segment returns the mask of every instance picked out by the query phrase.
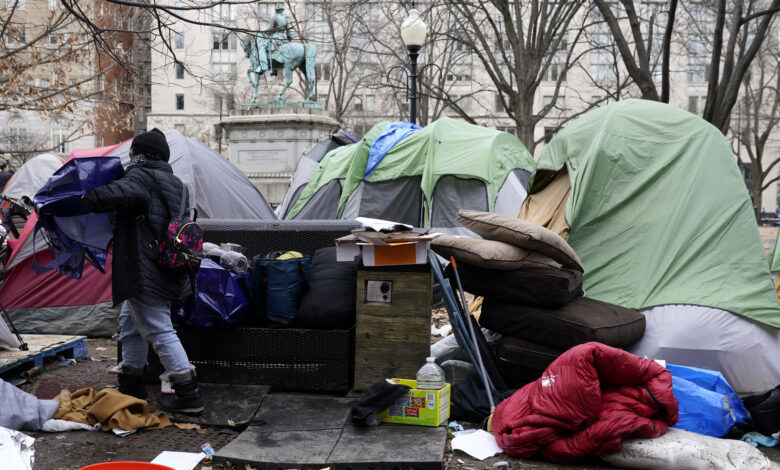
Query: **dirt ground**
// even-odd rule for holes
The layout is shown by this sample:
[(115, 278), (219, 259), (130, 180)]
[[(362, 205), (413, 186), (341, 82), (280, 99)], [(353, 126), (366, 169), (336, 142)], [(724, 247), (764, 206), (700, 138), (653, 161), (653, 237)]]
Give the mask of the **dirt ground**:
[[(34, 432), (29, 434), (36, 438), (36, 461), (35, 470), (76, 470), (91, 464), (114, 461), (134, 461), (149, 462), (164, 450), (188, 452), (199, 452), (201, 444), (208, 442), (213, 448), (219, 449), (238, 435), (229, 430), (203, 426), (199, 429), (183, 429), (173, 426), (160, 430), (138, 432), (127, 437), (118, 437), (112, 433), (80, 431), (54, 433)], [(108, 371), (116, 365), (116, 344), (112, 339), (89, 339), (88, 343), (89, 359), (79, 361), (75, 364), (57, 360), (46, 364), (19, 387), (41, 398), (52, 398), (64, 389), (72, 392), (85, 387), (99, 389), (115, 386), (115, 376)], [(443, 461), (444, 469), (480, 470), (527, 469), (550, 470), (556, 469), (583, 470), (598, 468), (616, 468), (597, 460), (592, 460), (569, 465), (552, 464), (545, 462), (513, 459), (503, 454), (481, 461), (473, 458), (459, 451), (451, 452), (449, 439)], [(780, 463), (780, 451), (776, 448), (760, 449), (774, 461)], [(202, 470), (216, 468), (205, 462), (195, 468)], [(150, 387), (152, 404), (157, 390)], [(461, 423), (467, 428), (476, 426), (469, 423)]]

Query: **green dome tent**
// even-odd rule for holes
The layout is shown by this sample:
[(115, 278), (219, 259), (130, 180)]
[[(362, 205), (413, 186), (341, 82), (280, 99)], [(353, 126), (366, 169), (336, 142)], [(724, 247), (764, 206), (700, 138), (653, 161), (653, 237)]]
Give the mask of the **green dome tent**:
[(365, 172), (371, 145), (389, 123), (385, 122), (375, 125), (360, 142), (335, 149), (325, 156), (287, 215), (286, 219), (374, 217), (420, 226), (459, 230), (453, 216), (461, 209), (491, 211), (516, 216), (526, 194), (527, 183), (534, 168), (533, 158), (519, 140), (510, 134), (447, 118), (441, 118), (395, 144), (366, 179)]
[(571, 189), (565, 205), (565, 219), (569, 227), (567, 239), (584, 264), (583, 288), (589, 297), (627, 307), (644, 310), (648, 323), (645, 337), (630, 349), (633, 353), (677, 363), (721, 370), (738, 391), (754, 391), (780, 384), (780, 365), (771, 364), (780, 352), (780, 311), (762, 246), (750, 198), (728, 141), (715, 127), (696, 116), (675, 106), (646, 100), (624, 100), (587, 113), (558, 133), (540, 155), (529, 203), (545, 181), (545, 171), (567, 170)]

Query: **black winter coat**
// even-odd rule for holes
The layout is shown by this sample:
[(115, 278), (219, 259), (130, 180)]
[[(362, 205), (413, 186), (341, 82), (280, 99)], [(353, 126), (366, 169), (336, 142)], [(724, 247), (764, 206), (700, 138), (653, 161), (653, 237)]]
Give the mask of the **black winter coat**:
[(162, 270), (157, 263), (157, 248), (155, 242), (161, 239), (166, 230), (171, 217), (153, 185), (158, 185), (160, 194), (166, 199), (169, 208), (174, 214), (178, 214), (184, 188), (183, 182), (175, 176), (169, 163), (159, 160), (150, 160), (129, 166), (122, 178), (89, 191), (83, 198), (91, 212), (115, 212), (112, 271), (112, 297), (115, 306), (131, 297), (142, 298), (151, 295), (170, 300), (180, 299), (190, 294), (191, 290), (188, 274), (174, 274)]

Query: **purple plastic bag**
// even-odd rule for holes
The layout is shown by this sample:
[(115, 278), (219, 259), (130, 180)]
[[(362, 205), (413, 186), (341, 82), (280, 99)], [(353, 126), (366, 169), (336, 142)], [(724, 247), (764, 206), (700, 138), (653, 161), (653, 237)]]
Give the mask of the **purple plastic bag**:
[(193, 299), (177, 315), (179, 322), (191, 327), (210, 327), (237, 326), (248, 323), (250, 316), (249, 300), (243, 285), (247, 285), (249, 281), (249, 273), (236, 274), (210, 259), (204, 259), (201, 263), (195, 278), (195, 282)]
[(54, 261), (46, 266), (37, 266), (33, 257), (33, 268), (36, 272), (41, 273), (55, 268), (65, 275), (80, 280), (85, 259), (104, 273), (108, 247), (113, 235), (113, 226), (109, 213), (90, 213), (80, 197), (90, 190), (115, 180), (122, 176), (124, 170), (118, 157), (87, 157), (70, 160), (52, 175), (34, 197), (35, 208), (38, 218), (33, 237), (42, 229), (48, 242)]

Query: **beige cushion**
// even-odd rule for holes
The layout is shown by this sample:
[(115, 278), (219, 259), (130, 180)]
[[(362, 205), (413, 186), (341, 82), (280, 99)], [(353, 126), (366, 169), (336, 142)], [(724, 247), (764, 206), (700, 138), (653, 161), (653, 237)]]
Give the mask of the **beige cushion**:
[(463, 226), (486, 239), (502, 242), (544, 254), (557, 261), (567, 268), (584, 271), (582, 264), (577, 255), (568, 243), (561, 237), (555, 233), (543, 227), (533, 223), (499, 214), (468, 210), (460, 210), (455, 219)]
[(448, 259), (452, 256), (459, 262), (482, 268), (500, 270), (508, 270), (538, 268), (560, 269), (562, 265), (546, 255), (528, 250), (509, 244), (497, 241), (466, 237), (459, 237), (448, 235), (442, 235), (434, 239), (431, 246), (436, 253)]

